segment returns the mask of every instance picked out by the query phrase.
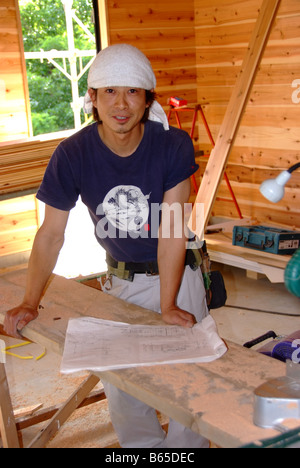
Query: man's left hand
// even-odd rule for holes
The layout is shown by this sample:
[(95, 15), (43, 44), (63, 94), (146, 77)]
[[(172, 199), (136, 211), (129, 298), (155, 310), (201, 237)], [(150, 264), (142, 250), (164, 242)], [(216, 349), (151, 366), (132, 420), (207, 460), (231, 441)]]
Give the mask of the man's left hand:
[(177, 307), (174, 307), (167, 309), (162, 312), (162, 317), (164, 321), (168, 324), (181, 326), (187, 328), (191, 328), (195, 325), (196, 321), (195, 317), (191, 314)]

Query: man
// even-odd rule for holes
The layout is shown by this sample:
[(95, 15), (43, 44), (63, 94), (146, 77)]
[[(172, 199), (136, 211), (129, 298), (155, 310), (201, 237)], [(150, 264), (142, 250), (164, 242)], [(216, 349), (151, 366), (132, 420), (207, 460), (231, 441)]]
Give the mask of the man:
[[(155, 99), (154, 91), (156, 80), (150, 62), (139, 50), (126, 44), (105, 48), (96, 58), (89, 72), (88, 85), (89, 89), (85, 99), (86, 112), (93, 112), (96, 123), (82, 130), (63, 142), (53, 154), (36, 198), (46, 203), (45, 220), (36, 236), (29, 264), (27, 284), (24, 300), (21, 305), (6, 314), (5, 331), (14, 336), (30, 321), (37, 318), (39, 302), (48, 279), (56, 263), (63, 241), (70, 210), (74, 207), (79, 196), (87, 206), (95, 227), (95, 234), (99, 242), (106, 250), (109, 275), (103, 289), (110, 294), (161, 313), (165, 323), (191, 327), (207, 315), (202, 275), (194, 260), (186, 262), (186, 240), (183, 222), (184, 204), (188, 202), (190, 191), (189, 178), (196, 170), (193, 145), (186, 132), (173, 128), (169, 128), (165, 113)], [(196, 447), (207, 446), (207, 440), (171, 420), (167, 437), (161, 428), (153, 409), (104, 382), (104, 386), (110, 408), (111, 418), (122, 447)], [(180, 216), (169, 211), (170, 206), (180, 207)]]

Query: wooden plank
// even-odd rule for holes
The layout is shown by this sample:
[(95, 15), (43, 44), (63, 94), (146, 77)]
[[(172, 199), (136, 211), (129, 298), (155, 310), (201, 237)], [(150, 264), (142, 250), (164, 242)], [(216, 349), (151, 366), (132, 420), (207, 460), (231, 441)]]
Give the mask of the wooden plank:
[(101, 48), (103, 49), (109, 46), (110, 44), (109, 34), (108, 17), (108, 4), (107, 0), (98, 0), (99, 21), (101, 40)]
[[(205, 67), (199, 67), (197, 70), (197, 79), (198, 85), (202, 87), (209, 86), (232, 86), (236, 83), (240, 67), (232, 64), (229, 66), (216, 66), (212, 64)], [(293, 63), (285, 63), (284, 65), (276, 63), (278, 64), (261, 64), (260, 68), (257, 74), (255, 83), (259, 85), (267, 85), (280, 84), (278, 85), (286, 84), (289, 88), (295, 77), (295, 70), (298, 67)], [(285, 111), (290, 110), (288, 106), (287, 109), (281, 109), (281, 111)]]
[[(247, 184), (251, 184), (253, 187), (244, 186), (248, 189), (252, 188), (252, 192), (257, 191), (256, 197), (260, 197), (259, 186), (264, 180), (271, 178), (276, 178), (280, 174), (283, 169), (279, 168), (277, 169), (244, 164), (232, 164), (229, 162), (227, 166), (226, 172), (232, 183)], [(300, 189), (300, 173), (295, 173), (295, 178), (291, 179), (287, 187), (287, 192), (290, 191), (290, 199), (294, 195), (296, 203), (299, 195), (296, 190), (291, 189)], [(197, 162), (200, 166), (200, 173), (204, 174), (208, 164), (206, 160), (199, 161), (200, 158), (197, 158)], [(290, 203), (293, 205), (293, 200), (282, 200), (283, 203)], [(276, 204), (273, 209), (277, 209), (278, 205)], [(263, 201), (263, 198), (259, 199)]]
[(14, 8), (14, 1), (12, 0), (1, 0), (1, 3), (0, 10), (3, 9), (8, 8), (6, 7), (13, 8)]
[[(232, 2), (231, 0), (222, 0), (218, 2), (213, 2), (209, 0), (195, 0), (195, 7), (196, 23), (204, 28), (208, 26), (214, 27), (228, 23), (232, 24), (233, 18), (237, 22), (246, 21), (254, 18), (255, 13), (259, 11), (261, 4), (261, 0), (240, 0)], [(281, 3), (278, 13), (279, 18), (286, 16), (295, 16), (299, 14), (299, 0), (286, 0)]]
[[(245, 47), (231, 45), (225, 48), (201, 48), (197, 47), (197, 68), (205, 70), (211, 67), (221, 67), (230, 68), (233, 66), (238, 67), (242, 65), (245, 52)], [(281, 44), (268, 47), (266, 54), (262, 61), (262, 65), (277, 65), (281, 64), (283, 66), (293, 63), (296, 68), (299, 64), (299, 45), (282, 41)]]
[[(255, 107), (257, 112), (257, 107), (271, 106), (278, 107), (278, 106), (286, 108), (293, 105), (292, 100), (292, 90), (291, 86), (292, 80), (288, 84), (284, 83), (279, 85), (273, 84), (272, 86), (260, 85), (254, 85), (249, 100), (249, 107)], [(208, 103), (211, 105), (226, 106), (229, 101), (232, 94), (232, 87), (228, 86), (219, 86), (215, 89), (210, 86), (203, 86), (198, 98), (199, 104)], [(272, 120), (269, 120), (268, 125), (272, 126)], [(297, 126), (297, 122), (294, 122), (294, 126)], [(300, 53), (299, 55), (299, 63), (300, 61)]]
[(14, 52), (19, 50), (19, 40), (16, 31), (11, 32), (5, 28), (2, 28), (0, 34), (0, 51), (10, 52), (10, 51)]
[(232, 236), (221, 234), (209, 234), (205, 237), (207, 244), (208, 250), (211, 251), (223, 252), (230, 255), (236, 256), (247, 261), (257, 262), (259, 264), (265, 265), (277, 268), (284, 270), (292, 257), (288, 255), (279, 255), (273, 254), (266, 252), (262, 252), (254, 249), (250, 249), (238, 246), (232, 245)]
[[(237, 21), (235, 18), (235, 25), (233, 29), (231, 21), (226, 24), (217, 25), (213, 28), (208, 26), (196, 26), (196, 47), (201, 49), (205, 47), (218, 47), (224, 49), (229, 46), (231, 47), (235, 44), (238, 47), (247, 46), (253, 29), (253, 24), (255, 20), (252, 15), (249, 21)], [(288, 44), (294, 46), (299, 42), (299, 35), (298, 31), (299, 27), (299, 20), (298, 16), (289, 16), (280, 18), (278, 12), (276, 23), (270, 36), (269, 45), (270, 46), (277, 44), (283, 46)]]
[(0, 219), (1, 227), (0, 236), (4, 234), (7, 235), (13, 233), (17, 231), (25, 230), (31, 228), (33, 226), (37, 227), (37, 221), (36, 210), (32, 211), (29, 211), (25, 213), (18, 213), (11, 215), (3, 216), (2, 217), (0, 213)]
[[(242, 207), (244, 216), (250, 216), (259, 221), (260, 224), (271, 225), (275, 226), (277, 225), (285, 227), (287, 230), (291, 229), (300, 230), (299, 212), (291, 212), (284, 210), (278, 210), (280, 211), (272, 210), (267, 205), (260, 207), (252, 207), (248, 205), (244, 205), (242, 202)], [(226, 216), (225, 212), (227, 211), (227, 216), (230, 216), (229, 203), (222, 202), (222, 208), (220, 205), (213, 208), (215, 216)], [(234, 210), (231, 203), (231, 212), (235, 217)]]
[[(248, 23), (235, 23), (235, 28), (232, 27), (232, 23), (225, 26), (205, 29), (195, 27), (198, 34), (196, 37), (196, 46), (198, 51), (204, 53), (217, 47), (224, 52), (229, 47), (239, 49), (246, 47), (248, 44), (253, 27), (252, 21)], [(268, 57), (270, 50), (279, 46), (283, 49), (289, 47), (294, 47), (299, 44), (298, 29), (299, 20), (296, 16), (293, 18), (286, 18), (277, 21), (273, 31), (270, 37), (267, 54)]]
[(151, 370), (145, 368), (121, 370), (117, 372), (107, 372), (99, 374), (103, 380), (108, 381), (122, 390), (141, 400), (165, 414), (169, 415), (183, 425), (201, 434), (222, 447), (235, 448), (254, 440), (259, 440), (277, 435), (276, 431), (263, 429), (255, 426), (252, 421), (253, 409), (253, 390), (260, 385), (259, 381), (267, 381), (270, 375), (284, 375), (285, 365), (251, 350), (247, 350), (240, 346), (227, 342), (229, 348), (226, 354), (220, 359), (209, 364), (160, 366), (151, 367)]
[[(232, 188), (239, 201), (249, 205), (253, 210), (253, 206), (260, 208), (264, 207), (267, 211), (268, 202), (266, 202), (264, 197), (261, 194), (259, 190), (259, 185), (250, 184), (238, 183), (231, 182)], [(291, 199), (288, 203), (285, 199), (281, 201), (281, 203), (276, 205), (275, 211), (283, 211), (282, 216), (286, 215), (287, 212), (298, 213), (300, 224), (300, 195), (299, 191), (293, 198), (291, 190), (289, 194)], [(224, 198), (230, 200), (230, 195), (226, 183), (222, 182), (219, 188), (217, 197)]]
[(35, 196), (33, 195), (27, 195), (25, 196), (19, 197), (15, 199), (11, 199), (3, 201), (0, 201), (0, 216), (9, 215), (11, 215), (15, 213), (21, 213), (33, 210), (35, 207)]
[(0, 429), (2, 442), (4, 448), (20, 448), (13, 410), (8, 385), (4, 363), (0, 362)]
[(16, 422), (16, 426), (17, 424), (17, 418), (20, 419), (27, 418), (31, 418), (33, 414), (37, 412), (43, 405), (42, 403), (33, 405), (23, 408), (17, 409), (19, 410), (14, 410), (14, 415)]
[[(262, 57), (280, 4), (280, 0), (264, 0), (243, 65), (239, 78), (232, 94), (228, 108), (217, 139), (216, 144), (211, 156), (197, 196), (196, 202), (189, 222), (189, 226), (192, 231), (196, 230), (197, 223), (200, 227), (199, 212), (197, 216), (197, 203), (204, 203), (204, 227), (208, 224), (209, 219), (218, 188), (223, 176), (229, 156), (239, 129), (240, 123), (249, 98), (258, 68)], [(203, 236), (203, 232), (196, 233), (201, 239)]]
[[(61, 408), (62, 404), (56, 405), (34, 412), (34, 414), (29, 416), (20, 416), (16, 417), (16, 426), (18, 431), (23, 430), (27, 428), (48, 420), (52, 418)], [(85, 407), (98, 402), (107, 399), (103, 389), (101, 390), (97, 390), (91, 393), (83, 400), (81, 404), (78, 405), (77, 409)]]
[[(255, 206), (252, 204), (246, 204), (243, 200), (239, 201), (241, 210), (244, 217), (250, 217), (256, 220), (261, 224), (277, 226), (282, 226), (289, 230), (290, 229), (300, 230), (299, 211), (291, 212), (289, 210), (283, 209), (275, 210), (270, 208), (267, 204), (260, 206)], [(219, 201), (217, 196), (212, 212), (212, 216), (224, 217), (227, 218), (229, 217), (236, 218), (237, 214), (236, 210), (233, 204), (230, 200), (226, 201), (223, 199)]]
[(116, 2), (113, 0), (108, 0), (108, 8), (109, 26), (111, 30), (124, 28), (124, 23), (128, 29), (143, 28), (153, 28), (153, 25), (158, 25), (166, 27), (173, 27), (175, 23), (177, 27), (190, 27), (194, 21), (194, 2), (190, 0), (184, 2), (177, 0), (166, 0), (162, 1), (153, 0), (149, 3), (132, 0), (124, 2)]
[(0, 202), (0, 221), (1, 225), (0, 236), (0, 257), (19, 252), (30, 250), (38, 228), (38, 223), (35, 196), (33, 195), (29, 195), (9, 200), (7, 200)]
[[(126, 310), (127, 317), (126, 322), (133, 323), (163, 324), (160, 314), (149, 313), (149, 311), (110, 296), (105, 294), (101, 294), (98, 290), (85, 286), (74, 281), (53, 275), (48, 287), (47, 292), (41, 302), (42, 308), (40, 312), (42, 321), (34, 321), (23, 331), (28, 339), (39, 342), (43, 347), (62, 355), (64, 344), (64, 339), (69, 319), (78, 317), (87, 316), (101, 317), (109, 320), (113, 316), (115, 321), (124, 321), (124, 311)], [(0, 323), (3, 323), (5, 312), (22, 301), (26, 279), (26, 270), (15, 271), (0, 277)]]
[[(267, 379), (282, 376), (285, 372), (285, 364), (232, 343), (228, 343), (229, 350), (222, 358), (212, 363), (146, 367), (101, 373), (98, 377), (108, 381), (195, 431), (210, 438), (216, 443), (225, 447), (236, 447), (248, 442), (276, 435), (276, 431), (258, 428), (252, 423), (253, 407), (253, 390)], [(66, 330), (69, 318), (87, 316), (123, 322), (146, 324), (164, 324), (160, 315), (82, 285), (74, 281), (55, 276), (50, 284), (43, 300), (39, 319), (32, 322), (24, 329), (23, 335), (62, 355)], [(15, 271), (0, 277), (0, 322), (3, 322), (5, 311), (14, 306), (22, 299), (26, 280), (26, 271)]]
[(195, 31), (192, 24), (190, 30), (179, 28), (170, 28), (148, 29), (143, 30), (131, 29), (119, 29), (113, 33), (111, 33), (111, 38), (114, 44), (116, 42), (132, 43), (136, 42), (142, 50), (147, 50), (150, 43), (152, 49), (161, 49), (164, 45), (171, 44), (173, 48), (194, 47), (195, 43)]
[(42, 141), (36, 140), (12, 144), (0, 145), (0, 175), (1, 179), (0, 188), (0, 194), (12, 193), (23, 190), (32, 189), (37, 189), (41, 182), (48, 163), (54, 151), (58, 145), (64, 138), (52, 138), (54, 139)]
[(208, 0), (195, 0), (195, 7), (196, 23), (200, 26), (213, 26), (225, 24), (232, 21), (234, 17), (236, 21), (245, 21), (250, 19), (248, 18), (253, 18), (253, 13), (258, 11), (261, 3), (260, 0), (239, 0), (234, 2), (226, 0), (219, 2), (217, 8), (215, 3)]
[(46, 443), (57, 433), (60, 428), (78, 407), (87, 396), (90, 392), (99, 382), (99, 378), (94, 375), (90, 374), (84, 381), (75, 391), (70, 397), (55, 414), (50, 421), (39, 433), (30, 443), (27, 448), (41, 448), (45, 447)]
[[(295, 127), (299, 114), (299, 109), (296, 105), (292, 106), (275, 106), (271, 98), (269, 105), (262, 107), (253, 105), (247, 107), (242, 122), (243, 126), (248, 127), (262, 126), (272, 128), (281, 128), (285, 129)], [(212, 133), (218, 129), (222, 122), (227, 108), (219, 103), (215, 103), (214, 105), (207, 104), (203, 106), (205, 113), (208, 122), (214, 122), (211, 126)], [(272, 161), (274, 166), (274, 162), (276, 162), (276, 168), (279, 160), (281, 163), (280, 155), (282, 155), (282, 149), (286, 150), (285, 145), (285, 141), (281, 141), (278, 150), (278, 158)], [(252, 150), (252, 139), (249, 146), (244, 143), (242, 146), (244, 151), (251, 152)], [(263, 160), (264, 165), (270, 165), (264, 159), (268, 157), (268, 153), (265, 152)], [(294, 156), (289, 156), (288, 159), (292, 157), (296, 160), (298, 153), (296, 149)], [(260, 150), (260, 154), (262, 154), (265, 148), (261, 145)], [(286, 86), (290, 87), (291, 80), (286, 82)], [(230, 158), (235, 151), (236, 144), (231, 153)]]
[(30, 112), (27, 88), (27, 80), (21, 29), (19, 14), (18, 4), (17, 0), (12, 0), (10, 3), (1, 1), (0, 16), (0, 34), (1, 38), (0, 55), (0, 74), (1, 78), (5, 83), (5, 98), (1, 100), (0, 123), (0, 141), (7, 141), (19, 138), (30, 137), (30, 132), (28, 118)]

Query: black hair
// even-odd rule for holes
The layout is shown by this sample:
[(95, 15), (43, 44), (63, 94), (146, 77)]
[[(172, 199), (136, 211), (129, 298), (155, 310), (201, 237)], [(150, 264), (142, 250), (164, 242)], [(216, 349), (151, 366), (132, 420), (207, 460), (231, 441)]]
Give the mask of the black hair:
[[(141, 123), (145, 123), (148, 119), (149, 118), (150, 108), (153, 103), (156, 99), (156, 93), (153, 91), (146, 90), (146, 103), (148, 106), (145, 110), (145, 112), (141, 121)], [(96, 122), (101, 123), (103, 123), (102, 122), (99, 116), (97, 108), (94, 105), (93, 108), (93, 117)], [(96, 93), (97, 93), (97, 89), (93, 89)]]

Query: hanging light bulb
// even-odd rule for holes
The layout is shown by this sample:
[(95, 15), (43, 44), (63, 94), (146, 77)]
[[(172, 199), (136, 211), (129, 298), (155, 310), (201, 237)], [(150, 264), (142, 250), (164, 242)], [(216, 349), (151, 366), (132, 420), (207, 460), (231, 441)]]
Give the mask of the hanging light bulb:
[(289, 169), (280, 173), (276, 179), (270, 179), (263, 182), (260, 187), (260, 191), (265, 198), (274, 203), (278, 202), (284, 197), (285, 189), (285, 185), (289, 180), (293, 171), (300, 167), (300, 163), (297, 163)]

